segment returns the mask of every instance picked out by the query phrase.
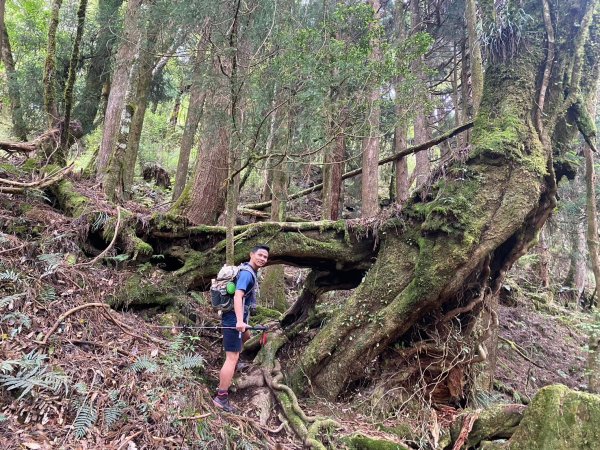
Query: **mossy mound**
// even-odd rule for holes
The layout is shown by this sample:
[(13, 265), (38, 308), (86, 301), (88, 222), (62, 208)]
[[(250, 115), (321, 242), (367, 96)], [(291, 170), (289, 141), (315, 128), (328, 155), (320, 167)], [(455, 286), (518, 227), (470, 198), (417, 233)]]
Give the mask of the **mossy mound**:
[[(472, 427), (468, 437), (467, 444), (469, 448), (477, 446), (481, 441), (511, 437), (522, 419), (526, 406), (517, 404), (498, 404), (490, 407), (480, 412)], [(466, 412), (458, 416), (451, 428), (451, 435), (453, 443), (457, 440), (463, 425), (465, 417), (469, 416), (470, 412)]]
[(563, 385), (551, 385), (543, 388), (536, 394), (524, 415), (523, 419), (508, 443), (507, 448), (511, 450), (591, 450), (599, 448), (600, 438), (600, 396), (574, 391)]
[(348, 449), (355, 450), (409, 450), (408, 447), (398, 443), (378, 438), (371, 437), (358, 433), (344, 438), (344, 442), (347, 446)]

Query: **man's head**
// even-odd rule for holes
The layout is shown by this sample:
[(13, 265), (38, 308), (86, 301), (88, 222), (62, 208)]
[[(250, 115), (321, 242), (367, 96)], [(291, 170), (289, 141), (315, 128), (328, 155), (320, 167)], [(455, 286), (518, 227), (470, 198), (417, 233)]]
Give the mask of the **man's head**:
[(250, 259), (249, 263), (252, 265), (255, 270), (264, 266), (267, 262), (269, 254), (269, 247), (265, 245), (257, 245), (251, 249), (250, 254)]

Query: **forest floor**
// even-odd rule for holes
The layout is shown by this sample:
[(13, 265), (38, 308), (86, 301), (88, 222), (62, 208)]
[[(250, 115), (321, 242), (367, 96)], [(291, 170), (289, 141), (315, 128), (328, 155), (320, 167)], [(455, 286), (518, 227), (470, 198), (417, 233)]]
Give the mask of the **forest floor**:
[[(207, 449), (238, 448), (303, 448), (293, 433), (285, 429), (275, 430), (280, 424), (276, 416), (261, 424), (256, 390), (242, 390), (231, 395), (240, 408), (240, 415), (222, 414), (213, 407), (211, 401), (222, 360), (220, 337), (214, 330), (180, 329), (170, 326), (175, 313), (159, 307), (115, 311), (101, 304), (121, 287), (130, 274), (141, 269), (112, 255), (102, 264), (89, 264), (93, 257), (82, 250), (89, 228), (96, 226), (86, 218), (70, 219), (51, 206), (43, 196), (0, 196), (0, 449), (86, 449), (189, 448)], [(519, 285), (522, 275), (507, 278), (510, 291), (502, 296), (499, 308), (499, 343), (497, 351), (495, 390), (479, 399), (481, 404), (503, 401), (527, 403), (539, 387), (559, 382), (575, 389), (585, 389), (586, 343), (585, 324), (589, 321), (590, 313), (558, 305), (548, 291)], [(385, 420), (373, 408), (368, 388), (342, 403), (329, 403), (316, 398), (301, 399), (301, 405), (308, 413), (336, 418), (343, 429), (320, 434), (321, 441), (334, 447), (337, 436), (358, 432), (399, 441), (399, 437), (389, 432), (405, 423), (418, 430), (433, 430), (428, 417), (420, 417), (425, 423), (415, 423), (415, 415), (401, 410)], [(193, 326), (213, 326), (219, 323), (201, 294), (184, 297), (186, 315), (194, 320)], [(290, 300), (294, 299), (301, 285), (302, 270), (286, 269)], [(413, 435), (405, 442), (413, 448), (430, 446), (431, 437)], [(455, 407), (438, 409), (437, 421), (445, 416), (451, 420), (459, 411)], [(136, 207), (136, 214), (149, 213), (149, 205)], [(149, 188), (143, 184), (138, 195), (147, 197)], [(105, 211), (107, 206), (98, 200), (98, 211)], [(162, 202), (159, 192), (151, 203)]]

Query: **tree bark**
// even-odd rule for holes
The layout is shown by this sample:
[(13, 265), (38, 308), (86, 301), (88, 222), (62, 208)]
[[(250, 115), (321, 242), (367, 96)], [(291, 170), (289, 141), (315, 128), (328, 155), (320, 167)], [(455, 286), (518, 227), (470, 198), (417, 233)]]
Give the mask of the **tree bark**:
[(52, 7), (48, 35), (48, 40), (43, 82), (44, 84), (44, 105), (47, 116), (48, 126), (50, 128), (54, 127), (59, 122), (58, 109), (56, 102), (55, 93), (56, 74), (55, 72), (56, 60), (56, 34), (58, 26), (60, 9), (62, 4), (62, 0), (54, 0)]
[[(363, 138), (362, 147), (362, 163), (361, 204), (361, 213), (362, 217), (374, 217), (379, 211), (379, 199), (378, 195), (379, 177), (378, 163), (380, 147), (379, 127), (380, 123), (380, 88), (377, 83), (372, 90), (369, 96), (367, 123), (367, 128), (368, 136)], [(378, 40), (374, 39), (371, 43), (372, 49), (371, 59), (374, 62), (380, 61), (381, 57)], [(378, 27), (380, 16), (380, 5), (379, 0), (369, 0), (369, 3), (373, 9), (373, 13)]]
[(123, 32), (120, 46), (115, 59), (115, 66), (104, 119), (104, 125), (102, 139), (96, 162), (96, 177), (98, 182), (104, 182), (106, 171), (118, 137), (121, 117), (125, 109), (125, 100), (129, 87), (131, 71), (135, 64), (136, 52), (140, 36), (138, 18), (143, 0), (129, 0), (123, 25)]
[(2, 44), (0, 47), (0, 55), (5, 68), (7, 78), (8, 92), (14, 136), (23, 141), (27, 141), (27, 128), (24, 121), (18, 82), (16, 70), (9, 38), (4, 20), (0, 21), (0, 31)]
[[(474, 130), (471, 155), (465, 163), (469, 179), (451, 178), (432, 187), (433, 200), (416, 199), (403, 209), (404, 231), (391, 232), (392, 228), (386, 228), (376, 262), (339, 314), (332, 318), (306, 348), (291, 379), (300, 386), (308, 376), (315, 394), (334, 398), (349, 384), (362, 378), (376, 367), (389, 345), (411, 338), (414, 323), (450, 326), (455, 321), (462, 321), (457, 332), (466, 333), (483, 305), (497, 289), (508, 267), (529, 248), (536, 234), (554, 207), (556, 186), (551, 164), (552, 148), (570, 141), (574, 134), (567, 128), (570, 90), (579, 88), (582, 93), (589, 92), (589, 83), (581, 83), (582, 51), (577, 36), (581, 28), (572, 25), (586, 23), (583, 16), (598, 2), (581, 2), (561, 9), (557, 14), (561, 61), (555, 65), (549, 87), (576, 68), (568, 90), (552, 90), (544, 111), (544, 128), (552, 138), (551, 145), (543, 145), (544, 140), (532, 119), (537, 108), (538, 96), (537, 74), (544, 72), (546, 62), (544, 57), (546, 31), (539, 2), (532, 0), (522, 3), (523, 10), (532, 17), (522, 31), (525, 36), (514, 53), (503, 53), (486, 72), (484, 95)], [(462, 206), (444, 206), (448, 195), (459, 201)], [(586, 54), (586, 60), (598, 58), (596, 51)], [(469, 354), (476, 355), (478, 350), (474, 347)]]
[(181, 141), (181, 145), (177, 167), (175, 183), (173, 190), (173, 201), (177, 200), (183, 191), (187, 180), (190, 154), (198, 127), (206, 97), (206, 92), (202, 82), (202, 75), (205, 70), (204, 61), (209, 39), (209, 23), (205, 22), (203, 33), (198, 42), (195, 57), (193, 61), (192, 78), (190, 85), (190, 97), (187, 116)]
[(481, 49), (477, 32), (477, 8), (475, 0), (466, 0), (466, 19), (470, 58), (471, 78), (472, 100), (475, 115), (477, 111), (483, 94), (483, 69)]
[[(421, 100), (416, 102), (415, 107), (415, 117), (413, 127), (414, 133), (414, 143), (418, 144), (429, 140), (430, 136), (427, 120), (427, 113), (426, 109), (429, 97), (428, 86), (428, 81), (425, 72), (425, 66), (424, 57), (422, 56), (413, 63), (413, 70), (420, 81), (420, 86), (418, 86), (416, 95)], [(416, 162), (414, 172), (414, 177), (417, 190), (428, 180), (430, 173), (430, 162), (429, 151), (424, 151), (416, 154)], [(411, 19), (413, 32), (417, 32), (422, 30), (423, 26), (421, 15), (420, 5), (418, 0), (411, 0)]]
[[(80, 98), (74, 110), (74, 117), (81, 122), (84, 135), (90, 133), (94, 126), (94, 120), (98, 112), (101, 102), (103, 87), (109, 80), (110, 72), (110, 61), (115, 41), (114, 30), (116, 23), (115, 17), (118, 17), (118, 11), (124, 0), (99, 0), (98, 5), (98, 19), (99, 31), (95, 41), (94, 52), (90, 60), (85, 77), (85, 84)], [(101, 111), (102, 116), (105, 111)]]
[(55, 162), (61, 165), (65, 165), (67, 152), (71, 142), (73, 142), (72, 137), (68, 135), (69, 127), (65, 125), (71, 122), (71, 115), (73, 95), (73, 88), (75, 83), (77, 62), (79, 58), (79, 50), (80, 44), (83, 34), (83, 30), (85, 22), (87, 4), (87, 0), (80, 0), (77, 16), (78, 22), (70, 61), (67, 81), (64, 94), (64, 124), (61, 129), (61, 133), (59, 141), (59, 148), (56, 153), (56, 158), (51, 162)]

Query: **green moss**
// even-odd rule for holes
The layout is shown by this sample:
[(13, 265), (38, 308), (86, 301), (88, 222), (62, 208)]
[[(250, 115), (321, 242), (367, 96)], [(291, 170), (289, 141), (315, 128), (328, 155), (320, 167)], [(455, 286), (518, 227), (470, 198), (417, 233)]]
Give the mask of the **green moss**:
[(258, 306), (256, 311), (250, 318), (252, 325), (256, 325), (263, 324), (266, 322), (274, 320), (279, 320), (281, 317), (281, 312), (276, 310), (261, 306)]
[(393, 434), (404, 440), (414, 440), (419, 437), (417, 435), (410, 425), (401, 423), (391, 427), (386, 426), (382, 424), (377, 427), (379, 429), (388, 433)]
[(600, 396), (574, 391), (562, 385), (551, 385), (543, 388), (536, 394), (527, 410), (518, 428), (509, 441), (510, 450), (590, 450), (597, 449), (600, 441)]
[(261, 305), (266, 305), (275, 310), (283, 313), (288, 307), (286, 298), (284, 272), (284, 269), (282, 265), (276, 265), (263, 269), (263, 277), (260, 283), (260, 290), (259, 301)]
[(350, 450), (409, 450), (409, 448), (404, 445), (381, 439), (371, 437), (358, 433), (344, 438), (343, 440)]
[(159, 282), (155, 280), (156, 285), (145, 281), (151, 277), (143, 277), (136, 273), (128, 279), (124, 286), (114, 297), (110, 298), (108, 302), (112, 307), (119, 308), (131, 306), (145, 307), (164, 306), (174, 305), (178, 300), (178, 294), (180, 294), (180, 287), (173, 279), (169, 280), (164, 279)]
[(72, 217), (77, 218), (81, 216), (85, 211), (88, 204), (88, 198), (76, 192), (72, 183), (67, 180), (62, 180), (53, 187), (54, 194), (57, 198), (62, 210)]

